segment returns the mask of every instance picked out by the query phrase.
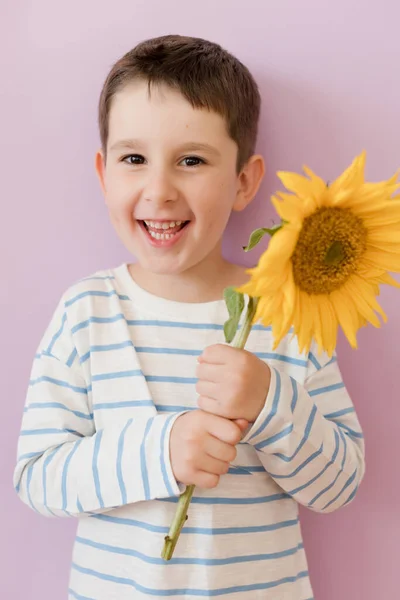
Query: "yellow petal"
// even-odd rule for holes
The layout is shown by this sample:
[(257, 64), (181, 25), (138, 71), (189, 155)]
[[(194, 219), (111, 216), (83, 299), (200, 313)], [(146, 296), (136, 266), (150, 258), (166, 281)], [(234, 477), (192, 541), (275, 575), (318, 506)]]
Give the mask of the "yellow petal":
[(287, 224), (274, 234), (270, 241), (267, 249), (260, 258), (259, 263), (260, 272), (270, 270), (272, 271), (281, 270), (283, 265), (288, 262), (294, 251), (299, 235), (298, 230), (289, 224)]
[(298, 197), (288, 194), (278, 194), (282, 198), (281, 200), (276, 196), (272, 196), (271, 201), (281, 219), (290, 223), (302, 221), (304, 217), (304, 204)]
[(387, 319), (386, 315), (377, 301), (374, 286), (358, 277), (357, 275), (354, 275), (349, 278), (344, 287), (349, 293), (359, 313), (374, 326), (379, 328), (381, 324), (377, 316), (374, 311), (378, 312), (382, 317), (385, 322)]
[(300, 290), (297, 302), (298, 302), (298, 306), (295, 312), (296, 319), (295, 332), (298, 338), (300, 352), (308, 352), (311, 346), (313, 329), (313, 308), (311, 298), (306, 292)]
[(400, 220), (400, 203), (394, 202), (389, 203), (385, 202), (387, 203), (382, 204), (378, 212), (362, 213), (362, 210), (354, 213), (361, 217), (364, 223), (368, 227), (377, 227), (388, 226), (394, 224), (398, 224)]
[(272, 322), (272, 318), (278, 309), (282, 301), (281, 295), (277, 294), (275, 295), (261, 297), (258, 303), (256, 313), (254, 318), (254, 322), (260, 320), (265, 326), (269, 326)]
[(368, 264), (375, 268), (383, 270), (383, 271), (400, 272), (400, 255), (395, 253), (391, 253), (386, 251), (381, 250), (375, 246), (370, 245), (363, 256), (363, 260), (364, 264)]
[(357, 343), (356, 334), (360, 324), (357, 312), (349, 296), (340, 289), (330, 293), (330, 299), (339, 323), (346, 337), (353, 348), (357, 348)]
[(293, 275), (292, 271), (290, 271), (286, 284), (282, 289), (283, 298), (282, 313), (281, 321), (279, 329), (275, 328), (279, 331), (279, 338), (282, 339), (288, 332), (293, 323), (293, 320), (296, 307), (296, 287), (293, 279)]
[(313, 197), (316, 198), (325, 191), (327, 185), (325, 181), (314, 173), (311, 169), (306, 166), (303, 166), (303, 171), (307, 174), (310, 179), (313, 189)]
[(291, 191), (299, 197), (299, 198), (306, 199), (313, 196), (313, 185), (311, 181), (305, 177), (296, 173), (279, 171), (277, 175), (287, 190)]
[(389, 274), (387, 273), (383, 273), (383, 274), (377, 277), (376, 280), (379, 283), (390, 285), (394, 287), (400, 288), (400, 283)]
[(321, 329), (321, 339), (320, 352), (323, 348), (331, 358), (336, 347), (338, 320), (330, 300), (328, 296), (320, 295), (318, 298), (319, 325)]
[(337, 178), (330, 186), (332, 193), (335, 194), (342, 190), (344, 188), (356, 188), (360, 186), (364, 183), (364, 172), (366, 157), (365, 150), (361, 155), (355, 158), (350, 166), (344, 171), (342, 175)]
[(391, 229), (389, 227), (376, 229), (372, 230), (372, 229), (368, 230), (368, 241), (374, 243), (378, 243), (382, 242), (387, 243), (395, 243), (400, 245), (400, 222), (395, 228)]

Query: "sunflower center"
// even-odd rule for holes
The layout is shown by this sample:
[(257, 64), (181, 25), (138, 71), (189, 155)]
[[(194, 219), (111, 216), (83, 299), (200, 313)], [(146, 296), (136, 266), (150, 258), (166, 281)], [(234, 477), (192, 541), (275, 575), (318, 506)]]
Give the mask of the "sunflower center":
[(361, 219), (348, 210), (334, 207), (322, 207), (305, 219), (292, 258), (294, 281), (299, 288), (309, 294), (328, 294), (341, 287), (355, 270), (359, 260), (365, 250), (367, 231)]

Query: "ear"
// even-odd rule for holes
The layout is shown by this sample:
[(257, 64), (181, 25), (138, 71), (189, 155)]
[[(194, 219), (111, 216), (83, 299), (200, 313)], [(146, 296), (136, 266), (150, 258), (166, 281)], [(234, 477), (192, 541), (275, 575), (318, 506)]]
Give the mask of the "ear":
[(100, 184), (102, 190), (104, 195), (106, 194), (105, 173), (105, 163), (103, 154), (101, 150), (97, 150), (99, 151), (96, 153), (95, 162), (95, 168)]
[(254, 198), (262, 182), (265, 172), (265, 165), (263, 157), (260, 155), (253, 155), (246, 163), (238, 176), (238, 187), (237, 194), (233, 208), (234, 211), (243, 211)]

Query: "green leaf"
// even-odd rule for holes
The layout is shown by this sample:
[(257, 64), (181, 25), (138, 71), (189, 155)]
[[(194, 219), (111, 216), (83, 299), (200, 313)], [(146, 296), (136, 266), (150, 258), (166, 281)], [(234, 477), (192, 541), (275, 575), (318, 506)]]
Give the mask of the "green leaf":
[(284, 225), (280, 224), (274, 226), (271, 228), (261, 228), (257, 229), (250, 234), (249, 242), (247, 246), (243, 247), (244, 251), (247, 252), (251, 250), (260, 242), (264, 235), (269, 234), (271, 237)]
[(244, 295), (236, 291), (235, 287), (229, 287), (224, 290), (224, 296), (229, 315), (230, 318), (224, 323), (224, 329), (225, 339), (227, 343), (231, 343), (236, 333), (242, 312), (244, 308)]

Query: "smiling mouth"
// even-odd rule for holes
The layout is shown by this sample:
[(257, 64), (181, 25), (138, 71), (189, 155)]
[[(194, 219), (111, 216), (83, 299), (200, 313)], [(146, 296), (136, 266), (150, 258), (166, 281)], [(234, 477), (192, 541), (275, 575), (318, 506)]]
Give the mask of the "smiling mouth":
[(187, 226), (191, 221), (161, 221), (143, 220), (139, 220), (139, 222), (142, 226), (149, 234), (153, 239), (158, 240), (167, 240), (171, 239), (179, 232)]

